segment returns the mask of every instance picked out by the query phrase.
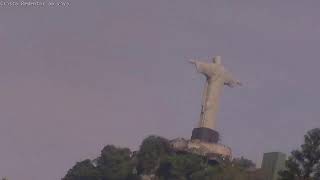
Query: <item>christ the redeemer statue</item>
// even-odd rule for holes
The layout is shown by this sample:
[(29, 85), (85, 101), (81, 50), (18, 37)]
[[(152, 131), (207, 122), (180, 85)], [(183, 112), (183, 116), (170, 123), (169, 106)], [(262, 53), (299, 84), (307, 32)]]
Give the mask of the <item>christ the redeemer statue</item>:
[(231, 87), (238, 85), (242, 85), (240, 81), (234, 79), (231, 74), (227, 71), (221, 63), (221, 56), (217, 56), (213, 58), (213, 62), (209, 63), (191, 60), (189, 62), (195, 65), (198, 72), (202, 74), (206, 77), (206, 84), (204, 90), (200, 118), (199, 127), (198, 129), (208, 128), (212, 130), (216, 129), (216, 119), (219, 103), (219, 98), (223, 89), (224, 85)]

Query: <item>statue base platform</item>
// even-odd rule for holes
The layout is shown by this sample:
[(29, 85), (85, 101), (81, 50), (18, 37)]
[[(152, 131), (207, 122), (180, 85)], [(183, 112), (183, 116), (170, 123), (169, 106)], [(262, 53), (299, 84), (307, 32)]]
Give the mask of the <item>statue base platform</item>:
[(187, 152), (197, 154), (199, 155), (208, 157), (210, 159), (214, 159), (218, 157), (226, 158), (230, 158), (232, 157), (232, 153), (231, 148), (221, 144), (215, 143), (204, 142), (197, 139), (190, 140), (186, 140), (182, 138), (178, 138), (171, 141), (170, 142), (173, 148), (176, 152)]
[(198, 127), (200, 128), (194, 128), (192, 132), (192, 135), (191, 140), (199, 140), (203, 142), (212, 143), (218, 143), (219, 139), (219, 133), (216, 131), (212, 129), (203, 127)]

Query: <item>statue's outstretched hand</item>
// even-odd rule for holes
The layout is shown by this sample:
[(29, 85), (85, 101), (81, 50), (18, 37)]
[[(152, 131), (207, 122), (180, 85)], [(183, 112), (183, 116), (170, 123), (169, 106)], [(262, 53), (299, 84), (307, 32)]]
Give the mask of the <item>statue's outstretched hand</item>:
[(227, 82), (224, 84), (230, 87), (235, 87), (237, 85), (242, 86), (242, 83), (240, 81), (236, 80), (232, 80), (232, 81)]
[(189, 60), (188, 62), (192, 64), (196, 64), (196, 61), (194, 60)]
[(241, 82), (237, 80), (236, 83), (237, 85), (242, 86), (243, 85), (242, 82)]

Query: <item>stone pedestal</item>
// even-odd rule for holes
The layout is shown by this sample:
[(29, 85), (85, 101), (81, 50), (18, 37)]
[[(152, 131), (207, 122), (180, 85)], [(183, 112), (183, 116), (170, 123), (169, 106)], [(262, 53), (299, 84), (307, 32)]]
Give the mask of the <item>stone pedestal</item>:
[(203, 142), (212, 143), (218, 143), (219, 139), (219, 133), (216, 131), (208, 128), (202, 127), (198, 127), (200, 128), (194, 128), (192, 132), (192, 135), (191, 140), (199, 140)]
[(231, 148), (228, 147), (224, 145), (216, 143), (212, 143), (201, 141), (197, 139), (190, 140), (186, 140), (182, 138), (177, 138), (179, 139), (175, 139), (170, 142), (174, 150), (180, 152), (187, 152), (196, 154), (210, 158), (214, 158), (218, 156), (225, 158), (230, 158), (232, 157), (232, 153)]
[(231, 158), (232, 154), (231, 148), (228, 147), (222, 144), (214, 143), (209, 143), (197, 140), (192, 140), (188, 142), (188, 148), (191, 149), (195, 150), (196, 152), (199, 151), (204, 155), (210, 158), (211, 157), (220, 156), (228, 158)]

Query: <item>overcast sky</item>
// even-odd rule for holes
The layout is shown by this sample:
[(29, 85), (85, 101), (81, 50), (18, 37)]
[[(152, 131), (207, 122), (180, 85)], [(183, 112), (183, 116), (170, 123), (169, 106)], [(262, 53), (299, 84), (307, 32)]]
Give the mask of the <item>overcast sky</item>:
[(201, 95), (205, 79), (186, 61), (191, 58), (205, 58), (220, 55), (224, 64), (245, 85), (235, 88), (225, 88), (218, 117), (218, 130), (222, 137), (222, 143), (231, 147), (235, 157), (243, 156), (252, 160), (260, 165), (264, 152), (277, 151), (288, 153), (299, 146), (303, 141), (303, 136), (308, 130), (320, 126), (319, 96), (320, 38), (320, 0), (270, 0), (266, 1), (244, 0), (134, 0), (73, 0), (68, 7), (30, 7), (0, 5), (0, 176), (7, 176), (11, 179), (38, 180), (55, 180), (63, 177), (76, 162), (84, 159), (97, 157), (104, 145), (112, 144), (137, 150), (143, 138), (151, 134), (159, 135), (170, 139), (178, 137), (190, 138), (192, 129), (196, 126), (199, 119)]

